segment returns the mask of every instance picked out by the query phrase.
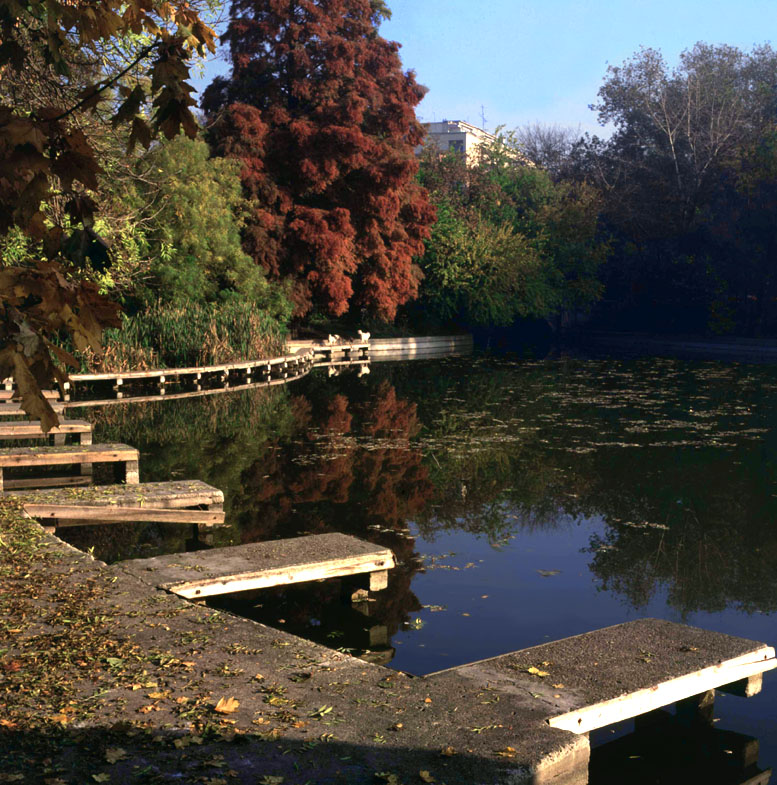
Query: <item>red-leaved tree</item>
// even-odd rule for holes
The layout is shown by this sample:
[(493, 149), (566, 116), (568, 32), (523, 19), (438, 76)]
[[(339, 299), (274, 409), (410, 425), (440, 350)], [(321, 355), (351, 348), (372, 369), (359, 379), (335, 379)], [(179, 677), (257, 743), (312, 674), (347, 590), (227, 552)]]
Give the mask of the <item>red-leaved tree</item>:
[(203, 103), (216, 153), (242, 160), (242, 181), (247, 194), (256, 206), (245, 230), (245, 249), (273, 276), (291, 281), (297, 316), (317, 306), (336, 316), (351, 307), (362, 307), (384, 318), (393, 320), (398, 306), (416, 296), (420, 275), (412, 259), (423, 252), (423, 242), (435, 217), (425, 191), (416, 183), (417, 165), (413, 151), (424, 135), (414, 111), (424, 92), (412, 72), (403, 72), (396, 43), (383, 40), (376, 28), (386, 8), (369, 0), (232, 0), (229, 28), (223, 39), (229, 44), (232, 67), (230, 78), (218, 78), (205, 92)]

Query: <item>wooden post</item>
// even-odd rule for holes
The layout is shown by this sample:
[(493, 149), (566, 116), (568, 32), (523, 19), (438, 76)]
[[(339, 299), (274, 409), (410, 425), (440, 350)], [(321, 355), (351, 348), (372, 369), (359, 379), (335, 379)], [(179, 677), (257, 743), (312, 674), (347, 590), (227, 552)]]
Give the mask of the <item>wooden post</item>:
[(388, 646), (389, 642), (389, 639), (387, 627), (383, 625), (378, 625), (370, 628), (368, 633), (369, 637), (369, 648), (373, 649), (379, 646), (384, 647)]
[(696, 725), (712, 726), (714, 718), (714, 709), (715, 689), (681, 700), (676, 703), (676, 714), (678, 721), (685, 725), (691, 726)]
[(66, 439), (66, 435), (63, 433), (53, 434), (53, 444), (61, 446), (65, 444)]
[(139, 484), (139, 461), (125, 461), (125, 480), (126, 484)]
[(369, 591), (380, 591), (386, 589), (388, 585), (388, 570), (381, 570), (379, 571), (371, 572), (369, 578)]

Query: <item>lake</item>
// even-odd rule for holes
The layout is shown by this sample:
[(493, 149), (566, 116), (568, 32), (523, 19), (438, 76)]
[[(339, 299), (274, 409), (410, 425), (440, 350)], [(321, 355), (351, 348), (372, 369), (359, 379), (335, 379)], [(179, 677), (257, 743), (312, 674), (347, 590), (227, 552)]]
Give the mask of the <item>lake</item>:
[[(399, 563), (386, 590), (358, 610), (342, 604), (338, 585), (302, 586), (219, 601), (218, 606), (410, 673), (422, 674), (628, 620), (651, 615), (776, 644), (777, 635), (777, 368), (732, 363), (556, 354), (540, 361), (504, 356), (373, 364), (369, 376), (346, 370), (331, 379), (321, 370), (284, 388), (266, 388), (201, 398), (106, 406), (77, 412), (95, 422), (95, 440), (129, 442), (141, 450), (141, 481), (199, 478), (224, 490), (228, 527), (206, 541), (175, 525), (129, 525), (63, 530), (67, 540), (106, 561), (338, 530), (391, 547)], [(777, 765), (777, 680), (768, 673), (763, 694), (749, 700), (718, 696), (719, 726), (759, 737), (761, 767)]]

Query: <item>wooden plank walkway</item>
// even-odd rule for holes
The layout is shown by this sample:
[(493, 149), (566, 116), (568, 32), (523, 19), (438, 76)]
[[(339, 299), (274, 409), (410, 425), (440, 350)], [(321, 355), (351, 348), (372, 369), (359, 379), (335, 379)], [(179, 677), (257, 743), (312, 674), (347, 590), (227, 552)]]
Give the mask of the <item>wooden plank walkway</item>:
[[(0, 402), (0, 417), (26, 417), (26, 413), (17, 402)], [(55, 413), (60, 414), (64, 412), (65, 405), (61, 402), (49, 401)]]
[(51, 429), (48, 433), (44, 433), (39, 421), (24, 420), (20, 421), (0, 422), (0, 440), (19, 439), (41, 439), (53, 437), (55, 444), (64, 444), (64, 437), (69, 434), (78, 436), (80, 445), (87, 445), (92, 443), (92, 424), (85, 420), (67, 420), (61, 419), (60, 426)]
[(495, 691), (513, 694), (527, 692), (547, 708), (547, 723), (552, 727), (582, 734), (674, 704), (683, 712), (703, 722), (711, 722), (715, 689), (746, 697), (760, 692), (763, 673), (777, 667), (774, 648), (765, 644), (657, 619), (641, 619), (445, 671), (472, 679)]
[[(128, 484), (135, 484), (139, 483), (138, 466), (139, 455), (137, 449), (123, 444), (99, 444), (97, 445), (78, 445), (4, 448), (0, 449), (0, 491), (13, 487), (30, 487), (36, 480), (10, 480), (4, 483), (3, 473), (7, 468), (28, 467), (48, 467), (79, 464), (89, 466), (94, 463), (123, 463), (125, 467), (125, 479)], [(47, 478), (42, 484), (49, 485), (62, 478)]]
[(115, 388), (122, 387), (126, 382), (137, 381), (153, 382), (162, 387), (169, 382), (188, 380), (197, 384), (206, 377), (217, 375), (222, 382), (227, 382), (231, 376), (242, 375), (249, 379), (256, 374), (270, 376), (274, 373), (300, 368), (312, 364), (314, 357), (312, 351), (298, 354), (290, 354), (274, 358), (192, 367), (135, 371), (80, 374), (73, 374), (65, 385), (66, 391), (74, 389), (77, 384), (92, 382), (113, 382)]
[(122, 567), (144, 581), (188, 599), (200, 599), (211, 596), (269, 587), (365, 573), (370, 573), (370, 589), (374, 591), (386, 588), (387, 570), (395, 566), (391, 550), (339, 533), (330, 533), (236, 546), (122, 562)]
[[(18, 395), (18, 391), (11, 389), (2, 389), (0, 392), (0, 401), (10, 401), (14, 395)], [(60, 398), (60, 394), (58, 390), (43, 390), (42, 392), (45, 398), (51, 402), (53, 400), (57, 400)]]
[[(57, 520), (59, 526), (73, 526), (126, 521), (147, 521), (197, 524), (207, 526), (223, 525), (224, 521), (223, 505), (224, 499), (223, 492), (199, 480), (122, 485), (94, 486), (83, 488), (51, 489), (14, 492), (12, 496), (21, 500), (27, 513), (38, 520)], [(206, 509), (189, 509), (203, 505)]]

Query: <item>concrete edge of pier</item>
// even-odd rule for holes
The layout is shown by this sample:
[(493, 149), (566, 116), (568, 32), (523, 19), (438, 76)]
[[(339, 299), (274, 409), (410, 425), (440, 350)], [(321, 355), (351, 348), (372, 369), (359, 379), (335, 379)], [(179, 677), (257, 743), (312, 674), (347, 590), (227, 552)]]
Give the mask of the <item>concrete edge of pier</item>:
[[(765, 645), (664, 622), (609, 628), (592, 637), (580, 636), (419, 678), (366, 662), (275, 629), (198, 605), (147, 585), (118, 564), (109, 566), (77, 551), (51, 535), (40, 534), (43, 549), (56, 557), (58, 573), (75, 587), (88, 582), (100, 587), (94, 598), (94, 614), (105, 626), (105, 635), (131, 642), (145, 681), (135, 685), (116, 678), (110, 687), (86, 682), (79, 686), (81, 698), (90, 709), (68, 740), (68, 758), (93, 756), (89, 739), (122, 719), (156, 738), (150, 749), (128, 739), (122, 745), (128, 757), (109, 771), (115, 782), (143, 766), (187, 776), (188, 766), (218, 759), (231, 773), (228, 782), (253, 785), (263, 777), (283, 777), (283, 783), (364, 783), (387, 782), (418, 783), (423, 771), (439, 783), (500, 783), (546, 785), (582, 785), (587, 781), (588, 737), (551, 726), (547, 718), (560, 712), (546, 692), (563, 696), (570, 711), (598, 697), (608, 701), (622, 692), (643, 688), (658, 672), (673, 677), (751, 653), (764, 656)], [(24, 634), (45, 642), (58, 617), (57, 596), (46, 596), (45, 565), (31, 564), (27, 579), (40, 582), (39, 608), (34, 623)], [(214, 710), (221, 698), (240, 702), (234, 713), (220, 714)], [(622, 662), (622, 671), (601, 681), (611, 662)], [(229, 740), (202, 732), (204, 721)], [(194, 715), (182, 710), (189, 700), (198, 707)], [(665, 652), (657, 651), (668, 639), (673, 642)], [(572, 688), (557, 687), (563, 677)], [(630, 673), (633, 682), (619, 684)]]

